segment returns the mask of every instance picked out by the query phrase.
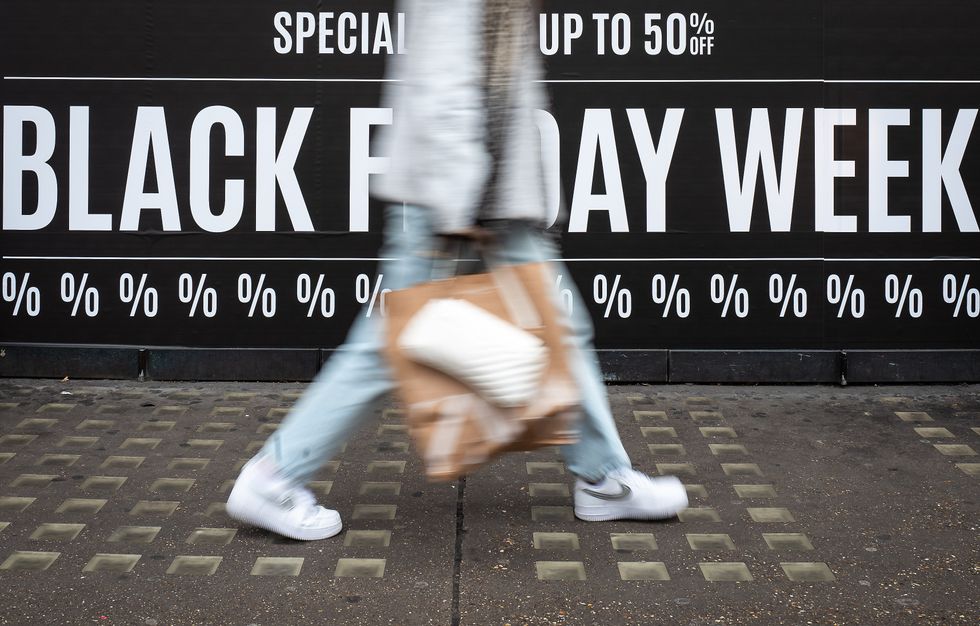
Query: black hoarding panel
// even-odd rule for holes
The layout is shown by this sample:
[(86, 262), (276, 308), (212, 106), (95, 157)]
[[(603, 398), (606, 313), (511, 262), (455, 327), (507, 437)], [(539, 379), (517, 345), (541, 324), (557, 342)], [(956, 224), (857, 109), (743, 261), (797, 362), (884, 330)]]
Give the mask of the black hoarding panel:
[[(980, 350), (980, 130), (980, 60), (975, 43), (980, 4), (966, 2), (702, 1), (661, 5), (623, 0), (597, 4), (573, 0), (543, 3), (537, 25), (553, 104), (538, 120), (552, 200), (563, 199), (568, 219), (560, 225), (567, 263), (556, 289), (576, 283), (596, 327), (596, 344), (613, 380), (665, 380), (669, 350), (672, 376), (734, 380), (831, 378), (829, 360), (786, 371), (751, 367), (753, 354)], [(369, 137), (392, 117), (379, 103), (386, 61), (412, 48), (404, 36), (406, 19), (391, 2), (239, 1), (7, 0), (0, 7), (3, 209), (0, 225), (0, 343), (302, 350), (337, 347), (355, 318), (383, 315), (386, 282), (377, 272), (383, 206), (369, 199), (371, 187), (387, 158), (374, 152)], [(928, 380), (929, 359), (895, 370), (884, 359), (866, 371), (866, 380)], [(949, 380), (969, 379), (977, 366), (973, 352), (946, 363)]]
[(146, 378), (152, 380), (256, 381), (309, 381), (315, 376), (320, 363), (319, 350), (235, 349), (179, 349), (153, 348), (148, 351), (145, 374)]
[(118, 379), (132, 379), (138, 377), (140, 370), (140, 359), (139, 350), (134, 348), (122, 348), (65, 346), (0, 345), (0, 377)]

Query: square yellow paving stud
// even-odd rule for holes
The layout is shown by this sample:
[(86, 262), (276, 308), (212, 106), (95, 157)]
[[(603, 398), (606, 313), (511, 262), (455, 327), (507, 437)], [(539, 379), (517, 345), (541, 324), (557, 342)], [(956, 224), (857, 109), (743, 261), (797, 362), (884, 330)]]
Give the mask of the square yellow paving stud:
[(77, 436), (67, 436), (62, 438), (55, 445), (60, 448), (91, 448), (101, 439), (97, 437)]
[(917, 411), (897, 411), (895, 412), (901, 421), (908, 422), (926, 422), (933, 421), (933, 419), (927, 412)]
[(100, 405), (95, 409), (96, 414), (110, 414), (119, 415), (125, 413), (128, 409), (126, 407), (117, 405)]
[(392, 453), (405, 453), (409, 451), (410, 445), (407, 441), (382, 441), (377, 443), (375, 451), (383, 453), (387, 452)]
[(57, 477), (56, 475), (28, 474), (22, 474), (9, 483), (11, 487), (24, 487), (38, 489), (46, 487)]
[(167, 574), (186, 575), (213, 575), (218, 568), (222, 560), (221, 556), (182, 556), (176, 557), (166, 572)]
[(100, 468), (115, 468), (136, 469), (142, 464), (146, 457), (134, 456), (108, 456), (100, 466)]
[(184, 415), (188, 409), (188, 407), (173, 405), (166, 405), (155, 408), (152, 414), (155, 415), (165, 415), (169, 417), (180, 417)]
[(629, 394), (625, 397), (630, 404), (639, 403), (643, 403), (648, 401), (648, 399), (645, 395), (641, 394)]
[(203, 470), (210, 463), (210, 459), (206, 458), (176, 458), (171, 460), (167, 467), (171, 470)]
[(156, 538), (162, 527), (142, 526), (122, 526), (118, 528), (108, 537), (107, 542), (136, 543), (150, 543)]
[(269, 410), (266, 417), (270, 419), (282, 419), (286, 417), (289, 413), (290, 409), (282, 407), (274, 407)]
[(256, 430), (256, 434), (264, 435), (268, 435), (276, 431), (280, 424), (277, 422), (272, 422), (261, 424)]
[(205, 528), (196, 528), (187, 538), (184, 542), (194, 545), (215, 545), (224, 546), (229, 544), (234, 538), (237, 532), (236, 528)]
[(200, 450), (216, 451), (221, 447), (224, 442), (223, 440), (209, 439), (189, 439), (186, 443), (191, 449)]
[(920, 437), (927, 438), (952, 438), (955, 436), (948, 429), (940, 427), (915, 427), (914, 430)]
[(733, 438), (737, 438), (737, 434), (733, 427), (726, 427), (712, 426), (710, 427), (699, 427), (699, 430), (703, 437), (708, 438), (718, 437)]
[(392, 534), (390, 530), (349, 530), (345, 533), (344, 546), (348, 547), (375, 548), (382, 547), (389, 547)]
[(980, 435), (980, 427), (974, 427), (970, 429), (975, 433), (975, 434)]
[(58, 423), (59, 420), (48, 418), (26, 418), (14, 427), (18, 429), (22, 428), (26, 428), (38, 430), (46, 430)]
[(573, 507), (561, 506), (531, 506), (531, 515), (532, 521), (539, 522), (574, 521)]
[(298, 557), (258, 557), (255, 562), (250, 575), (263, 576), (299, 576), (304, 562), (304, 558)]
[(655, 537), (652, 533), (611, 533), (610, 536), (612, 546), (615, 551), (620, 552), (653, 551), (658, 549)]
[(664, 562), (618, 562), (617, 565), (621, 579), (625, 581), (669, 581), (670, 577)]
[(0, 445), (7, 446), (25, 446), (37, 439), (38, 435), (28, 434), (9, 434), (0, 436)]
[(668, 417), (665, 411), (635, 410), (633, 412), (634, 420), (641, 423), (664, 422), (668, 420)]
[(209, 415), (210, 417), (233, 418), (242, 417), (245, 411), (244, 407), (237, 407), (217, 406), (212, 409)]
[(726, 534), (686, 534), (687, 540), (692, 550), (710, 550), (714, 551), (723, 550), (735, 550), (735, 545), (731, 538)]
[(80, 514), (97, 514), (104, 506), (108, 501), (105, 499), (68, 498), (56, 509), (55, 513)]
[(689, 411), (690, 416), (693, 420), (698, 422), (715, 421), (720, 421), (724, 419), (723, 414), (719, 411), (708, 410), (710, 411)]
[(699, 484), (684, 484), (685, 489), (689, 498), (690, 499), (694, 498), (705, 499), (708, 497), (707, 490), (703, 485)]
[(253, 441), (247, 444), (244, 450), (247, 454), (251, 455), (255, 453), (261, 449), (265, 445), (265, 440), (256, 440), (258, 441)]
[[(401, 487), (401, 482), (377, 482), (367, 481), (361, 483), (358, 491), (359, 495), (392, 496), (400, 495)], [(329, 484), (332, 486), (332, 482), (328, 481), (321, 481)], [(326, 491), (329, 493), (329, 486)]]
[[(332, 490), (333, 485), (333, 481), (312, 481), (306, 484), (308, 489), (321, 496), (328, 496)], [(391, 495), (398, 495), (397, 492)], [(393, 483), (397, 485), (399, 483)]]
[(583, 562), (565, 561), (536, 561), (535, 563), (537, 576), (538, 580), (575, 581), (582, 581), (586, 580), (586, 574)]
[(557, 532), (533, 532), (533, 545), (535, 549), (542, 550), (580, 550), (579, 539), (577, 533)]
[(7, 463), (11, 459), (17, 454), (15, 453), (3, 452), (5, 453), (0, 453), (0, 465)]
[(12, 402), (2, 402), (0, 405), (0, 412), (13, 410), (21, 404), (17, 402), (10, 403)]
[(640, 428), (642, 436), (645, 438), (666, 439), (677, 438), (677, 433), (675, 427), (649, 427), (645, 426)]
[(153, 481), (148, 491), (155, 492), (188, 492), (195, 483), (195, 479), (161, 478)]
[(85, 419), (76, 426), (76, 430), (109, 430), (115, 425), (115, 421), (113, 420)]
[(567, 485), (562, 483), (529, 483), (528, 489), (528, 493), (531, 497), (538, 498), (566, 498), (570, 497), (570, 491)]
[(390, 461), (376, 460), (368, 463), (367, 470), (368, 473), (402, 474), (404, 474), (406, 463), (405, 461)]
[(36, 412), (41, 413), (63, 413), (71, 411), (76, 406), (75, 404), (61, 403), (48, 403), (38, 408)]
[(81, 490), (91, 490), (114, 491), (118, 490), (126, 481), (127, 477), (107, 476), (91, 476), (86, 478), (80, 486)]
[(39, 571), (43, 571), (48, 569), (61, 554), (57, 552), (14, 551), (0, 566), (0, 570)]
[(31, 534), (30, 538), (36, 540), (61, 541), (73, 541), (85, 527), (85, 524), (43, 523)]
[(234, 430), (236, 426), (236, 424), (232, 422), (208, 422), (200, 425), (196, 430), (196, 432), (225, 433)]
[(172, 430), (177, 423), (174, 421), (167, 421), (152, 420), (141, 423), (137, 430), (143, 432), (143, 431), (154, 432), (168, 432)]
[(980, 463), (957, 463), (955, 466), (966, 474), (973, 477), (980, 477)]
[(257, 392), (227, 392), (223, 398), (223, 400), (236, 402), (241, 401), (249, 401), (254, 399), (258, 396)]
[(961, 444), (933, 444), (936, 449), (942, 454), (946, 456), (975, 456), (977, 453), (969, 445)]
[[(329, 461), (323, 464), (321, 468), (321, 473), (327, 473), (336, 474), (339, 469), (340, 465), (340, 460), (332, 460), (334, 461)], [(404, 465), (402, 465), (402, 472), (398, 473), (403, 473), (404, 469)], [(398, 463), (405, 463), (403, 462), (395, 462)]]
[(130, 511), (130, 515), (136, 516), (140, 515), (153, 516), (160, 516), (169, 517), (175, 511), (180, 502), (172, 501), (139, 501)]
[(386, 559), (354, 558), (342, 558), (338, 560), (334, 575), (336, 577), (371, 578), (383, 578), (386, 565)]
[(679, 444), (648, 444), (648, 449), (651, 454), (655, 456), (682, 456), (686, 455), (686, 451), (683, 445)]
[(812, 551), (814, 548), (808, 537), (802, 533), (763, 533), (764, 540), (771, 550), (778, 551)]
[(8, 522), (0, 522), (0, 532), (1, 532), (9, 526), (11, 524)]
[(679, 512), (677, 517), (680, 521), (689, 523), (700, 522), (721, 522), (720, 517), (715, 509), (708, 507), (691, 507)]
[(223, 517), (227, 517), (226, 508), (226, 502), (212, 502), (207, 508), (205, 512), (205, 516), (210, 518)]
[(693, 396), (685, 398), (685, 403), (691, 405), (697, 405), (699, 406), (710, 405), (714, 402), (710, 398), (702, 396)]
[(543, 474), (558, 475), (564, 475), (565, 471), (564, 465), (559, 462), (525, 462), (527, 475), (539, 475)]
[(377, 436), (394, 435), (404, 435), (408, 433), (408, 426), (404, 424), (381, 424), (377, 431)]
[(709, 448), (713, 455), (717, 456), (730, 455), (747, 455), (749, 454), (744, 445), (738, 444), (708, 444)]
[(756, 463), (721, 463), (721, 466), (724, 473), (729, 476), (763, 476), (763, 473)]
[(68, 467), (72, 466), (81, 458), (80, 455), (58, 454), (43, 454), (37, 462), (36, 465), (44, 466), (63, 467)]
[(732, 486), (739, 498), (748, 499), (770, 499), (778, 497), (772, 484), (737, 484)]
[(763, 508), (757, 508), (749, 507), (747, 510), (752, 520), (756, 522), (765, 523), (787, 523), (796, 521), (794, 517), (788, 509), (775, 507)]
[(655, 464), (657, 471), (660, 475), (680, 475), (693, 476), (697, 474), (696, 468), (694, 463), (657, 463)]
[(397, 510), (397, 505), (392, 505), (356, 504), (353, 511), (352, 519), (359, 520), (391, 520), (395, 519)]
[(160, 443), (163, 440), (159, 438), (126, 438), (120, 446), (120, 449), (150, 450), (154, 450)]
[(122, 573), (130, 572), (141, 558), (141, 554), (120, 554), (98, 553), (83, 567), (83, 572), (99, 572)]
[(835, 581), (836, 578), (826, 563), (818, 562), (784, 562), (779, 565), (791, 581), (798, 582), (814, 582)]
[(712, 582), (740, 582), (755, 580), (744, 562), (725, 562), (711, 563), (701, 562), (699, 567), (705, 580)]

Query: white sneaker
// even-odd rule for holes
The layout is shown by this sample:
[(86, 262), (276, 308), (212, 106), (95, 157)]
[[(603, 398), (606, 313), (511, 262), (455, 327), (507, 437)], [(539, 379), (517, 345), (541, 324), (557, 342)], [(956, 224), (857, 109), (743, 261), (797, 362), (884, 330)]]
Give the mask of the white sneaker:
[(625, 519), (648, 520), (672, 518), (688, 506), (687, 492), (680, 480), (673, 476), (651, 477), (629, 468), (613, 470), (598, 484), (590, 484), (580, 479), (576, 482), (574, 494), (574, 512), (576, 517), (585, 521), (604, 521)]
[(343, 526), (338, 512), (317, 505), (310, 489), (291, 485), (280, 477), (273, 461), (265, 456), (252, 458), (243, 468), (229, 496), (226, 506), (227, 515), (235, 519), (296, 540), (314, 540), (327, 538), (338, 534)]

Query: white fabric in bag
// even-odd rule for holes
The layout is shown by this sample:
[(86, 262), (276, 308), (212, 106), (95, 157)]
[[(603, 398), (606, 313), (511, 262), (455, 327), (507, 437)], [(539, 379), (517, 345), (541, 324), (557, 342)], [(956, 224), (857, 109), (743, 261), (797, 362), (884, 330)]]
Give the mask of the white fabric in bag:
[(548, 351), (541, 339), (465, 300), (444, 298), (432, 300), (425, 304), (408, 323), (398, 339), (398, 345), (410, 359), (443, 372), (472, 387), (491, 403), (507, 408), (527, 405), (537, 389), (539, 381), (548, 363)]

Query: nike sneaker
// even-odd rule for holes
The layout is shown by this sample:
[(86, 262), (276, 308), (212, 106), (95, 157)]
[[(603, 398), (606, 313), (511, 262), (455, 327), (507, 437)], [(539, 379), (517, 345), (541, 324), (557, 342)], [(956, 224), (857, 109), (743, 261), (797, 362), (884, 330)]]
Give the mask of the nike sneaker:
[(639, 520), (651, 520), (672, 518), (689, 505), (686, 489), (679, 479), (673, 476), (651, 477), (630, 468), (622, 468), (609, 472), (600, 483), (591, 484), (580, 479), (576, 482), (574, 493), (574, 512), (576, 517), (585, 521), (604, 521), (628, 519)]
[(226, 513), (232, 518), (295, 540), (314, 540), (327, 538), (337, 534), (343, 529), (339, 512), (317, 505), (311, 490), (293, 485), (281, 477), (273, 461), (264, 455), (252, 459), (244, 466), (229, 496), (226, 506)]

